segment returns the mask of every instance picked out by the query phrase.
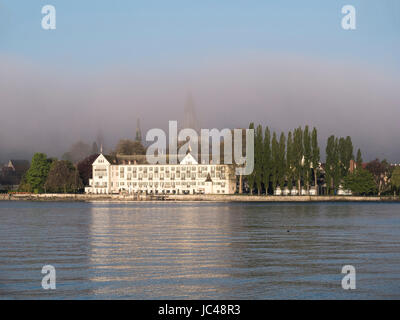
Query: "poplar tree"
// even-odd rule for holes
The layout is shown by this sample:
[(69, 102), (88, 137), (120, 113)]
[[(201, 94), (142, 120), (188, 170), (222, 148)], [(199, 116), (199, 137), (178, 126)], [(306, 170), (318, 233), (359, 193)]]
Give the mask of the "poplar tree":
[(308, 193), (310, 188), (311, 172), (312, 151), (311, 144), (311, 138), (308, 125), (306, 125), (303, 134), (304, 155), (304, 178), (307, 190)]
[(339, 159), (340, 173), (341, 177), (344, 177), (346, 174), (346, 169), (345, 165), (346, 161), (346, 144), (345, 139), (341, 137), (339, 140), (339, 147), (338, 145), (339, 151)]
[(278, 180), (281, 191), (283, 192), (284, 188), (285, 181), (286, 175), (286, 158), (285, 154), (286, 148), (286, 138), (284, 133), (282, 132), (280, 136), (279, 142), (278, 157)]
[(340, 138), (339, 143), (339, 150), (340, 172), (340, 178), (342, 179), (348, 175), (350, 167), (350, 160), (354, 160), (353, 147), (352, 141), (350, 136), (348, 136), (344, 139), (345, 138)]
[(271, 136), (270, 131), (268, 127), (266, 127), (264, 135), (263, 146), (263, 181), (266, 193), (267, 196), (268, 194), (269, 185), (271, 180), (272, 167), (271, 146)]
[(272, 148), (272, 154), (271, 179), (273, 191), (275, 191), (277, 186), (278, 180), (278, 172), (279, 152), (279, 146), (276, 133), (274, 131), (271, 144), (272, 145), (271, 150)]
[(302, 128), (300, 127), (294, 130), (293, 145), (293, 160), (295, 172), (295, 179), (297, 180), (297, 184), (299, 195), (301, 195), (301, 182), (303, 175), (303, 139)]
[(290, 191), (291, 191), (293, 187), (293, 183), (294, 171), (293, 173), (294, 168), (293, 163), (293, 143), (292, 132), (288, 132), (287, 145), (286, 162), (287, 182), (287, 186)]
[(254, 161), (255, 183), (257, 188), (258, 194), (259, 195), (261, 194), (262, 186), (262, 179), (263, 157), (263, 139), (262, 126), (258, 125), (256, 130), (255, 137), (255, 152)]
[(335, 138), (333, 135), (328, 138), (327, 142), (326, 151), (326, 156), (325, 173), (327, 188), (328, 194), (331, 194), (333, 189), (333, 180), (334, 154), (333, 156), (334, 148)]
[(315, 183), (316, 194), (318, 194), (318, 180), (317, 182), (318, 169), (320, 158), (320, 149), (318, 145), (317, 129), (314, 126), (312, 133), (312, 164), (314, 175), (314, 185)]
[[(254, 185), (255, 181), (255, 170), (253, 170), (253, 172), (249, 175), (247, 176), (247, 180), (249, 188), (249, 193), (252, 194), (253, 192)], [(249, 129), (253, 129), (254, 131), (254, 124), (253, 122), (249, 124)], [(256, 150), (254, 150), (254, 154), (256, 155)]]
[(362, 157), (361, 151), (362, 150), (358, 149), (356, 159), (356, 167), (357, 169), (361, 169), (362, 167), (363, 160)]
[(333, 180), (334, 188), (335, 192), (338, 188), (340, 184), (342, 179), (341, 175), (339, 153), (339, 139), (337, 138), (335, 140), (333, 156), (334, 155), (333, 159), (334, 161)]
[(339, 185), (340, 184), (341, 176), (340, 160), (339, 151), (339, 139), (332, 135), (328, 138), (326, 150), (326, 177), (328, 189), (328, 193), (333, 194)]

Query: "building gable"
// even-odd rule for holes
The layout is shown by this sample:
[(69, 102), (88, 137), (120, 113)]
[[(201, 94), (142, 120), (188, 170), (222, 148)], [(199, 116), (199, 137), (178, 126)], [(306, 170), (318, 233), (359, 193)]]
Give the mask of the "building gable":
[(100, 154), (93, 163), (92, 165), (94, 166), (97, 165), (110, 165), (110, 163), (106, 157), (102, 154)]
[(198, 163), (194, 157), (189, 153), (182, 159), (183, 160), (179, 163), (182, 165), (197, 165)]

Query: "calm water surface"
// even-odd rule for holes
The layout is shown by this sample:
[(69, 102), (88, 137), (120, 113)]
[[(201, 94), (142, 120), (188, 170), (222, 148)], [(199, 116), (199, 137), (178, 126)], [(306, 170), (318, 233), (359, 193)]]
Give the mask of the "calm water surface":
[[(254, 299), (288, 298), (293, 299), (354, 299), (365, 298), (400, 299), (400, 204), (324, 203), (291, 204), (185, 203), (64, 203), (10, 202), (0, 201), (0, 298), (15, 299)], [(347, 292), (341, 288), (342, 266), (351, 264), (357, 269), (357, 290)], [(56, 290), (45, 291), (41, 288), (42, 267), (49, 264), (56, 268), (57, 284)]]

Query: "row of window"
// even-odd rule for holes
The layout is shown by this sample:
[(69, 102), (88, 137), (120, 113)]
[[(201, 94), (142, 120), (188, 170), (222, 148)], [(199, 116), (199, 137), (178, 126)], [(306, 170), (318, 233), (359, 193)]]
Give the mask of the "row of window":
[[(174, 188), (177, 186), (182, 186), (186, 187), (193, 186), (205, 186), (205, 182), (181, 182), (183, 183), (177, 182), (171, 183), (145, 182), (115, 182), (116, 183), (111, 182), (111, 187), (131, 186), (134, 187), (152, 187), (154, 186), (155, 188), (162, 187), (170, 187)], [(219, 186), (223, 188), (227, 185), (226, 184), (222, 182), (213, 183), (213, 186)]]
[(163, 166), (158, 167), (140, 166), (112, 166), (112, 170), (122, 172), (126, 171), (139, 172), (145, 172), (143, 173), (152, 172), (156, 172), (154, 173), (163, 172), (167, 172), (165, 173), (172, 172), (193, 172), (197, 171), (198, 173), (209, 171), (214, 172), (212, 171), (217, 171), (225, 172), (226, 166), (201, 166), (195, 165), (197, 166), (176, 166), (178, 167), (170, 166), (163, 167)]
[[(123, 172), (118, 175), (118, 172), (113, 172), (112, 175), (114, 177), (118, 177), (121, 179), (125, 179), (129, 180), (134, 179), (142, 180), (143, 179), (154, 180), (152, 179), (159, 180), (169, 179), (173, 180), (177, 179), (186, 180), (190, 180), (190, 179), (194, 180), (198, 178), (207, 178), (208, 173), (201, 173), (199, 174), (195, 172), (189, 173), (190, 174), (184, 173), (177, 173), (179, 172), (173, 173), (127, 173), (126, 176)], [(210, 178), (226, 179), (225, 173), (221, 172), (214, 172), (210, 174)]]

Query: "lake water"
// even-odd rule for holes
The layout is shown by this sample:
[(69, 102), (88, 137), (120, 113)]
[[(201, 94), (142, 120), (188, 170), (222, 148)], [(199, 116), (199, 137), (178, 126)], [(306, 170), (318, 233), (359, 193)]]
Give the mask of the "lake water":
[[(400, 203), (276, 203), (270, 204), (246, 203), (76, 203), (16, 202), (0, 201), (0, 298), (13, 299), (275, 299), (361, 299), (400, 299)], [(356, 290), (343, 290), (341, 285), (343, 265), (353, 265), (356, 269)], [(43, 275), (41, 271), (44, 265), (53, 265), (56, 270), (56, 290), (43, 290), (41, 284)]]

